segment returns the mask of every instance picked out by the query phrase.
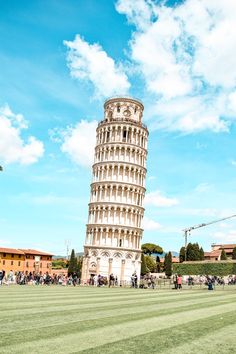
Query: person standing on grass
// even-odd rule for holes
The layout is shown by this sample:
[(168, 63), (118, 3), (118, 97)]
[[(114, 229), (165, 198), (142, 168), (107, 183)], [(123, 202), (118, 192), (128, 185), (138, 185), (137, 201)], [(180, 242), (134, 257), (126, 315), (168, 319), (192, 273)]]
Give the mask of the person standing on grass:
[(152, 274), (150, 278), (151, 282), (151, 285), (152, 289), (155, 289), (155, 278)]
[(4, 270), (0, 270), (0, 285), (2, 285), (5, 274), (5, 271)]
[(175, 274), (174, 279), (174, 285), (175, 289), (178, 289), (178, 280), (177, 282), (178, 278), (177, 274)]
[(138, 278), (136, 271), (133, 273), (134, 283), (134, 287), (137, 288), (137, 284)]
[(72, 282), (73, 286), (76, 286), (77, 284), (77, 280), (78, 278), (76, 273), (74, 272), (72, 276)]
[(97, 280), (98, 285), (96, 286), (100, 287), (102, 285), (101, 282), (101, 276), (99, 273)]
[(98, 282), (98, 277), (95, 273), (94, 279), (93, 277), (94, 282), (94, 286), (97, 286)]
[(181, 275), (178, 275), (177, 280), (178, 289), (181, 289), (182, 287), (182, 279)]
[(114, 281), (115, 279), (113, 273), (111, 273), (109, 277), (109, 287), (114, 286)]

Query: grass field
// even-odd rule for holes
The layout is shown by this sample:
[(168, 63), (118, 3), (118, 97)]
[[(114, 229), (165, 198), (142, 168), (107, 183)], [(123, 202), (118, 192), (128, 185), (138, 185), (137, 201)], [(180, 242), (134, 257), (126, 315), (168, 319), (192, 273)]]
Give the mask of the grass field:
[(26, 286), (0, 287), (0, 353), (44, 354), (51, 353), (170, 353), (236, 353), (236, 288), (228, 286), (223, 290), (212, 291), (202, 290), (186, 290), (178, 291), (172, 290), (130, 289), (116, 288), (68, 287), (52, 286), (48, 287)]

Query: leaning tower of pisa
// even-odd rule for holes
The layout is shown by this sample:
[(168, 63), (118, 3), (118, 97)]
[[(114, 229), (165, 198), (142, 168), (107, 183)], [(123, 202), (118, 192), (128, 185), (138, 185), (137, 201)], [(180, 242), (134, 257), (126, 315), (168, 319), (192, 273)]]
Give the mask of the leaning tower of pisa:
[(139, 100), (128, 98), (113, 98), (106, 101), (104, 105), (104, 118), (98, 125), (96, 132), (96, 142), (94, 163), (92, 168), (93, 172), (86, 235), (82, 275), (82, 282), (86, 281), (95, 274), (108, 277), (112, 272), (121, 284), (125, 281), (130, 281), (130, 277), (135, 271), (140, 275), (141, 259), (141, 243), (143, 230), (141, 224), (144, 213), (143, 203), (145, 191), (146, 166), (148, 131), (146, 127), (142, 122), (143, 105)]

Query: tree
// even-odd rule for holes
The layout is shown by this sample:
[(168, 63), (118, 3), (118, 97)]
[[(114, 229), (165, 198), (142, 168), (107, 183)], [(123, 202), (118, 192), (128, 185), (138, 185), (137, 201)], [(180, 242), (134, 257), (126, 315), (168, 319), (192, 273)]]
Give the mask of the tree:
[(185, 260), (185, 247), (181, 247), (179, 254), (179, 259), (180, 263), (184, 262)]
[(198, 260), (198, 253), (194, 244), (190, 243), (188, 243), (187, 248), (187, 261), (193, 261)]
[(143, 253), (148, 255), (151, 256), (151, 254), (156, 253), (161, 254), (163, 253), (163, 249), (158, 245), (150, 243), (146, 243), (141, 246)]
[(158, 256), (156, 256), (156, 272), (160, 273), (161, 271), (161, 266), (160, 257)]
[(204, 258), (204, 252), (202, 248), (200, 250), (198, 243), (189, 243), (187, 246), (187, 261), (192, 261), (203, 260)]
[(77, 275), (80, 279), (81, 276), (82, 266), (83, 261), (83, 257), (81, 256), (80, 255), (77, 259)]
[(73, 248), (71, 254), (69, 261), (68, 272), (68, 274), (69, 276), (74, 273), (77, 273), (78, 270), (77, 265), (77, 258), (75, 256), (75, 252)]
[(227, 260), (227, 256), (224, 249), (223, 249), (221, 253), (220, 260)]
[(146, 265), (150, 272), (154, 273), (155, 271), (156, 273), (156, 264), (155, 260), (152, 256), (146, 255), (148, 256), (143, 256), (145, 257)]
[(55, 269), (60, 269), (67, 268), (68, 266), (68, 261), (64, 259), (56, 259), (52, 261), (52, 268)]
[(236, 260), (236, 247), (233, 248), (232, 259)]
[(165, 254), (164, 265), (164, 270), (167, 277), (170, 277), (172, 274), (172, 256), (171, 252), (167, 252), (169, 253)]
[(149, 268), (148, 270), (146, 263), (146, 259), (144, 258), (146, 258), (144, 254), (142, 252), (141, 259), (141, 275), (144, 275), (148, 273), (149, 272)]
[(204, 251), (202, 247), (199, 249), (199, 251), (200, 259), (198, 260), (204, 260), (205, 259), (204, 256)]

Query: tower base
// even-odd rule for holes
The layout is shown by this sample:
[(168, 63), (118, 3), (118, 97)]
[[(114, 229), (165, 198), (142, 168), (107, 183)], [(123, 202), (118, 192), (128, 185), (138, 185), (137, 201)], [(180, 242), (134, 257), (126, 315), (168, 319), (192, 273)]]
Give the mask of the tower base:
[(118, 285), (129, 285), (131, 282), (131, 277), (135, 272), (139, 279), (141, 268), (141, 251), (121, 248), (118, 251), (117, 248), (112, 249), (110, 248), (106, 250), (104, 247), (91, 246), (87, 245), (84, 248), (84, 256), (83, 261), (81, 283), (84, 284), (88, 284), (91, 278), (92, 277), (100, 275), (109, 279), (110, 274), (113, 274), (117, 281)]

